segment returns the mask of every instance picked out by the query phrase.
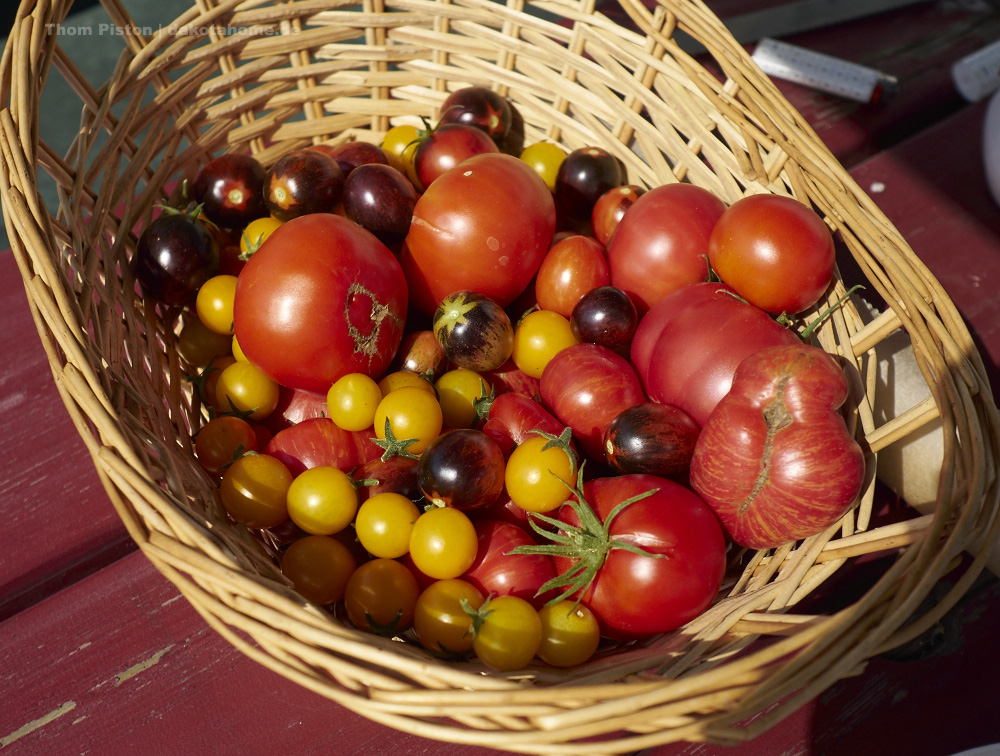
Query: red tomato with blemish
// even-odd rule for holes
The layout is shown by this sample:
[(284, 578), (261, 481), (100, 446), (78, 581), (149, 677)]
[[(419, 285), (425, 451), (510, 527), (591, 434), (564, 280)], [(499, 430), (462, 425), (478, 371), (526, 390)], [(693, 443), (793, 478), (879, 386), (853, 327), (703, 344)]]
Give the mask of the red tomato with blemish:
[(407, 309), (407, 285), (398, 261), (376, 237), (348, 219), (333, 214), (315, 213), (292, 219), (276, 229), (250, 259), (238, 278), (234, 306), (234, 332), (246, 357), (277, 382), (287, 387), (324, 394), (338, 378), (355, 371), (378, 378), (392, 361), (402, 337)]

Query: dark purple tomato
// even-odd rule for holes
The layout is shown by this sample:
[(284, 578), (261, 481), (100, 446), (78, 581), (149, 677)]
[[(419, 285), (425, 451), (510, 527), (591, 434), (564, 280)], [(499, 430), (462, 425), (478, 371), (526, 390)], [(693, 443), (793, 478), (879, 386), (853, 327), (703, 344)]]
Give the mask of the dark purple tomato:
[(432, 330), (446, 357), (457, 366), (478, 372), (496, 370), (508, 360), (513, 350), (513, 326), (505, 310), (495, 301), (476, 292), (464, 290), (454, 293), (444, 298), (433, 316)]
[(673, 478), (687, 474), (701, 427), (684, 411), (673, 405), (650, 402), (639, 404), (624, 410), (611, 421), (604, 434), (604, 445), (606, 460), (613, 469), (622, 474), (644, 473)]
[(558, 228), (588, 234), (592, 233), (592, 214), (596, 202), (605, 192), (624, 183), (624, 171), (618, 159), (600, 147), (583, 147), (575, 150), (566, 156), (559, 169), (555, 183), (554, 196), (556, 207)]
[(595, 343), (613, 350), (617, 350), (629, 344), (638, 324), (638, 315), (634, 304), (626, 292), (613, 286), (602, 286), (590, 290), (580, 298), (573, 308), (570, 317), (570, 328), (575, 337), (582, 342)]
[(346, 217), (370, 231), (391, 249), (397, 248), (408, 232), (418, 194), (409, 179), (398, 170), (386, 164), (376, 163), (366, 163), (358, 166), (348, 174), (344, 186), (342, 201)]
[(204, 213), (212, 222), (223, 228), (243, 229), (248, 223), (269, 213), (264, 200), (263, 189), (266, 178), (266, 170), (253, 156), (235, 153), (229, 153), (210, 160), (199, 172), (192, 186), (192, 191), (195, 201), (201, 205)]
[(433, 440), (422, 453), (417, 468), (417, 475), (420, 488), (427, 499), (438, 506), (449, 506), (466, 511), (479, 509), (490, 506), (497, 500), (504, 484), (505, 460), (500, 447), (494, 439), (483, 432), (475, 429), (457, 429), (445, 432)]
[(336, 159), (325, 153), (311, 148), (303, 148), (287, 154), (278, 160), (269, 172), (265, 188), (265, 199), (269, 213), (282, 222), (305, 214), (334, 211), (341, 198), (345, 177)]
[(496, 92), (486, 87), (472, 86), (453, 91), (445, 100), (440, 111), (440, 123), (458, 123), (476, 127), (484, 131), (494, 140), (503, 140), (510, 132), (512, 121), (512, 110), (507, 100)]
[(188, 214), (175, 211), (166, 211), (145, 227), (139, 238), (133, 263), (133, 270), (143, 295), (171, 306), (183, 306), (193, 301), (201, 285), (219, 270), (219, 249), (215, 235), (206, 223)]
[(362, 141), (353, 141), (340, 144), (330, 149), (329, 154), (336, 159), (345, 175), (349, 175), (352, 170), (360, 165), (373, 164), (388, 164), (388, 159), (384, 151), (377, 145)]
[(462, 124), (442, 124), (422, 137), (414, 153), (414, 172), (422, 187), (426, 189), (436, 178), (465, 160), (476, 155), (488, 153), (498, 153), (499, 149), (493, 139), (480, 129)]

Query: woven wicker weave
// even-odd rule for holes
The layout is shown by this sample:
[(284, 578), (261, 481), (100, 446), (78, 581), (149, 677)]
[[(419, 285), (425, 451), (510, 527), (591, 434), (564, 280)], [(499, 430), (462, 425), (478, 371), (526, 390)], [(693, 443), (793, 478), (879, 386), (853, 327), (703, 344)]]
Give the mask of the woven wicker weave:
[[(179, 18), (137, 33), (121, 0), (102, 1), (125, 52), (107, 83), (87, 83), (52, 32), (68, 13), (70, 0), (24, 1), (0, 67), (3, 210), (15, 254), (59, 390), (122, 520), (146, 555), (220, 634), (260, 663), (378, 722), (426, 737), (538, 754), (612, 754), (684, 739), (732, 743), (753, 738), (839, 679), (859, 672), (867, 659), (921, 635), (953, 605), (981, 571), (997, 529), (997, 415), (981, 360), (955, 307), (891, 225), (711, 13), (696, 0), (661, 0), (652, 12), (635, 0), (620, 0), (633, 25), (629, 30), (594, 11), (592, 0), (362, 0), (361, 4), (331, 0), (200, 0)], [(432, 117), (449, 90), (469, 84), (489, 85), (509, 97), (524, 118), (526, 144), (546, 137), (570, 148), (599, 144), (624, 160), (630, 182), (650, 186), (683, 179), (708, 188), (729, 202), (754, 191), (789, 194), (813, 206), (826, 218), (887, 308), (867, 324), (851, 306), (840, 309), (819, 332), (822, 345), (853, 367), (852, 420), (869, 455), (870, 478), (858, 506), (835, 528), (798, 544), (749, 556), (732, 570), (714, 607), (679, 632), (616, 650), (572, 671), (535, 668), (514, 676), (491, 673), (472, 663), (444, 663), (405, 643), (365, 635), (298, 598), (255, 539), (225, 521), (211, 483), (192, 459), (190, 433), (202, 412), (174, 348), (174, 331), (135, 295), (127, 264), (139, 229), (172, 185), (224, 150), (252, 151), (266, 165), (291, 148), (352, 138), (376, 140), (393, 124)], [(932, 421), (943, 427), (945, 458), (936, 510), (895, 524), (874, 526), (876, 452), (906, 439)], [(908, 334), (932, 396), (880, 426), (873, 411), (878, 347), (901, 328)], [(47, 78), (65, 78), (80, 100), (80, 134), (64, 155), (38, 139), (39, 98)], [(860, 559), (878, 556), (887, 564), (878, 581), (852, 603), (829, 614), (812, 614), (800, 603)], [(930, 601), (931, 588), (960, 561), (966, 565), (944, 597)], [(59, 207), (47, 207), (37, 189), (42, 171), (58, 185)], [(696, 60), (681, 51), (681, 32), (701, 43), (711, 55)]]

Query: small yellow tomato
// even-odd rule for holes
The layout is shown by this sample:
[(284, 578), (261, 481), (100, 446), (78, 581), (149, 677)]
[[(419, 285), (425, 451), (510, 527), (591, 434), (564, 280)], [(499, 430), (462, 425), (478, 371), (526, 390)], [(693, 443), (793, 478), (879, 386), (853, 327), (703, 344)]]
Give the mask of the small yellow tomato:
[(205, 281), (199, 289), (196, 298), (196, 311), (199, 318), (205, 326), (215, 333), (226, 335), (233, 335), (233, 309), (237, 280), (235, 275), (221, 274), (212, 277)]
[(562, 349), (580, 343), (572, 331), (569, 319), (556, 312), (547, 310), (536, 310), (523, 317), (515, 330), (512, 358), (518, 368), (531, 377), (540, 378), (548, 362)]
[(470, 428), (474, 423), (477, 416), (476, 401), (489, 396), (489, 385), (479, 373), (465, 368), (457, 368), (443, 374), (434, 385), (443, 411), (443, 427), (448, 428)]
[(272, 379), (251, 363), (246, 361), (239, 361), (235, 360), (219, 374), (215, 389), (215, 406), (223, 413), (231, 412), (245, 414), (254, 420), (262, 420), (272, 413), (277, 405), (280, 393), (280, 386)]
[(289, 517), (305, 532), (316, 535), (332, 535), (341, 531), (352, 522), (358, 509), (359, 499), (354, 483), (348, 474), (334, 467), (321, 465), (305, 470), (295, 477), (287, 492), (287, 506)]
[(377, 407), (383, 397), (382, 391), (374, 379), (364, 373), (350, 373), (340, 378), (332, 385), (327, 394), (327, 404), (331, 419), (342, 429), (350, 431), (362, 431), (372, 427)]
[(525, 148), (520, 155), (520, 159), (527, 164), (543, 179), (550, 190), (554, 191), (556, 178), (560, 167), (566, 156), (566, 152), (560, 146), (547, 142), (537, 142)]

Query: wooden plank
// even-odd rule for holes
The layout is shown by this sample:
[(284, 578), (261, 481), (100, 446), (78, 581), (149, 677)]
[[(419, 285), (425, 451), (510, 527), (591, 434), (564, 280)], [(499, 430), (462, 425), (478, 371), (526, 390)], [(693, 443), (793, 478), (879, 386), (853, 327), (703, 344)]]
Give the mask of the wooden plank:
[(136, 552), (0, 624), (0, 676), (5, 704), (0, 709), (0, 748), (6, 754), (44, 754), (48, 756), (75, 756), (88, 752), (111, 756), (195, 754), (272, 754), (367, 756), (434, 754), (438, 756), (500, 756), (489, 749), (437, 743), (375, 724), (289, 681), (246, 657), (214, 632), (143, 555)]
[(0, 331), (0, 434), (7, 452), (0, 456), (0, 594), (1, 620), (135, 549), (106, 495), (84, 446), (56, 390), (48, 362), (29, 311), (22, 281), (10, 250), (0, 251), (0, 312), (4, 312), (4, 326)]

